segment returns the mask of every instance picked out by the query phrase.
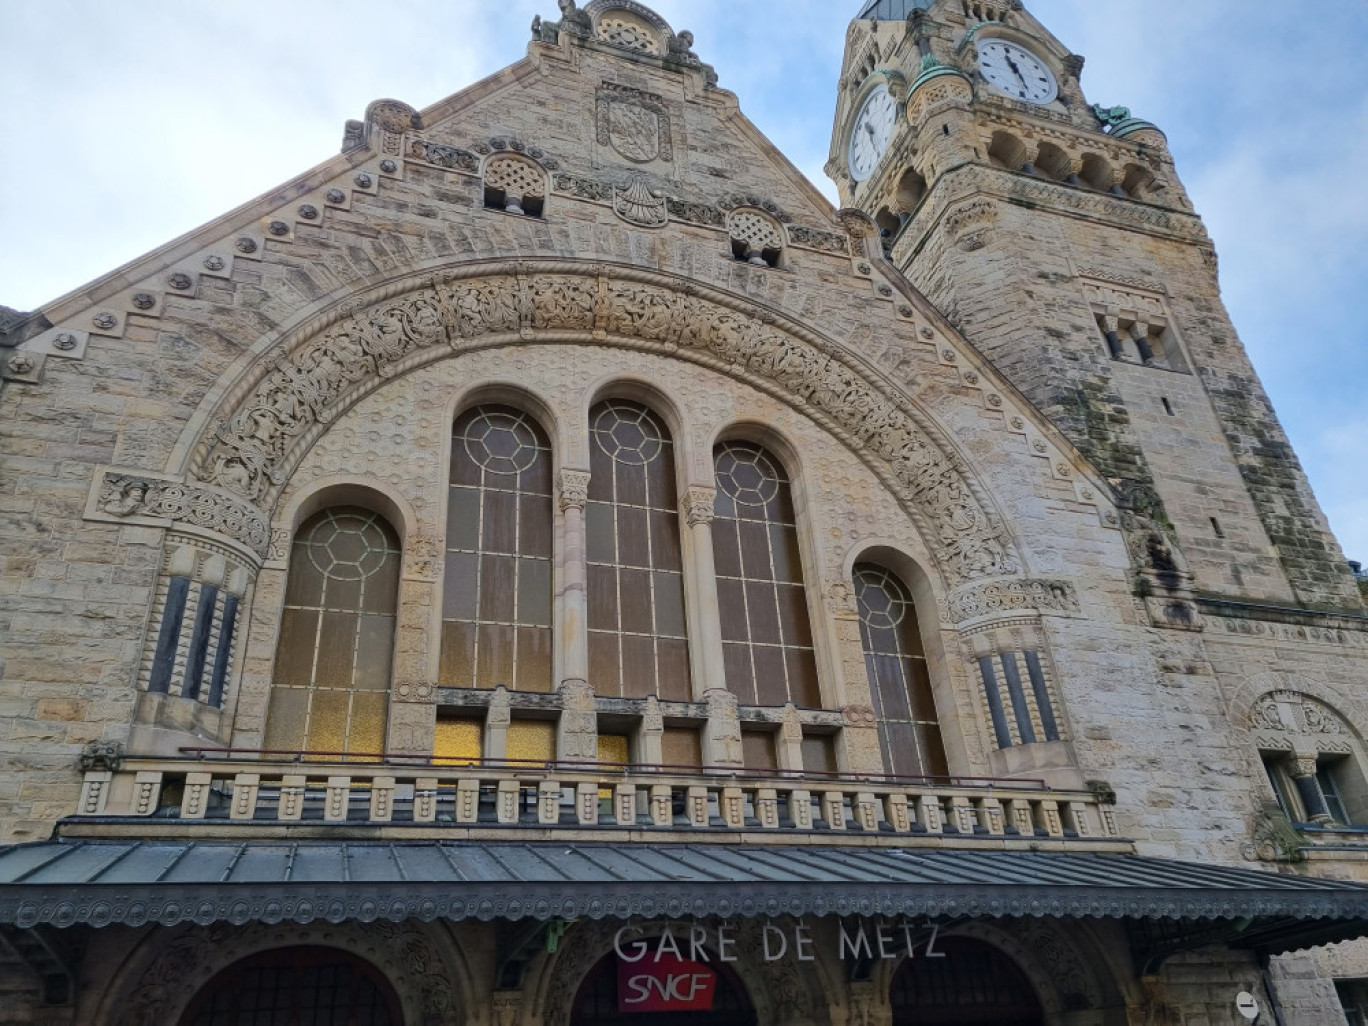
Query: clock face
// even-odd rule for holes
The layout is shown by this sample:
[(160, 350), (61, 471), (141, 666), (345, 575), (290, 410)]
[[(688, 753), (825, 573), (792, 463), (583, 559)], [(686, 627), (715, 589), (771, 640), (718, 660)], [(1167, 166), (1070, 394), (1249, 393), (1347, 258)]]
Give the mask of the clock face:
[(985, 40), (978, 48), (980, 70), (984, 78), (997, 89), (1014, 98), (1038, 105), (1048, 104), (1058, 96), (1058, 88), (1054, 77), (1044, 63), (1024, 48), (1002, 40)]
[(866, 99), (856, 119), (849, 142), (848, 159), (851, 175), (854, 181), (860, 182), (868, 179), (879, 163), (888, 147), (897, 118), (896, 104), (886, 86), (881, 83)]

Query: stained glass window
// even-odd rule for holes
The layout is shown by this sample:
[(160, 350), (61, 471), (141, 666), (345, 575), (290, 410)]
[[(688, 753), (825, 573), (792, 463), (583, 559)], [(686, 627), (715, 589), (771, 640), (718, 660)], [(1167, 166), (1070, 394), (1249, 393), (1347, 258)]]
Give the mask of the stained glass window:
[(678, 506), (672, 441), (668, 429), (654, 413), (639, 404), (615, 400), (598, 404), (591, 412), (591, 475), (586, 512), (588, 576), (590, 683), (599, 695), (689, 700), (691, 693), (685, 621)]
[(736, 441), (719, 444), (714, 453), (717, 495), (712, 529), (727, 686), (744, 704), (774, 706), (792, 702), (801, 707), (819, 708), (821, 703), (794, 511), (789, 483), (777, 460), (760, 446)]
[(334, 508), (319, 513), (299, 528), (292, 550), (265, 740), (268, 749), (326, 753), (379, 754), (384, 747), (401, 558), (399, 541), (392, 527), (379, 515), (361, 508)]
[(871, 695), (883, 749), (886, 771), (899, 776), (946, 776), (948, 770), (916, 614), (910, 592), (897, 576), (875, 564), (856, 564), (853, 576)]
[(502, 684), (517, 691), (550, 691), (552, 674), (552, 465), (550, 445), (540, 427), (527, 415), (510, 407), (487, 405), (468, 410), (455, 423), (451, 463), (440, 675), (441, 686), (464, 688), (492, 688)]

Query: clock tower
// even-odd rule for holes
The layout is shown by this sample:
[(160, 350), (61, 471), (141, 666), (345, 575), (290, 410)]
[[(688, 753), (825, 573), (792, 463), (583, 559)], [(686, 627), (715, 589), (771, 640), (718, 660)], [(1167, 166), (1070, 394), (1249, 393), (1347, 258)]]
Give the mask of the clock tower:
[[(879, 226), (885, 255), (1081, 450), (1113, 485), (1131, 523), (1170, 546), (1180, 583), (1174, 591), (1249, 602), (1358, 610), (1361, 604), (1354, 580), (1220, 299), (1215, 250), (1181, 183), (1161, 129), (1125, 109), (1090, 104), (1079, 81), (1085, 64), (1015, 0), (867, 0), (848, 31), (828, 172), (837, 183), (843, 205), (866, 211)], [(1174, 626), (1183, 626), (1181, 603), (1151, 604), (1154, 620), (1175, 609)]]

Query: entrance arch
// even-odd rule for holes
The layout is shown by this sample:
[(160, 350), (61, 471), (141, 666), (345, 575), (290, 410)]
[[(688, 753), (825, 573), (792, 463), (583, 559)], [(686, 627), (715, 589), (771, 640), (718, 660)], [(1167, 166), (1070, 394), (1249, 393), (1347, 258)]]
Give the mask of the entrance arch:
[(1025, 973), (1009, 956), (990, 944), (972, 938), (950, 937), (936, 944), (945, 958), (908, 958), (893, 976), (890, 991), (892, 1026), (964, 1026), (968, 1024), (991, 1024), (995, 1026), (1045, 1026), (1043, 1006)]
[(571, 1013), (570, 1026), (654, 1026), (756, 1026), (758, 1019), (746, 990), (738, 976), (726, 965), (715, 959), (706, 964), (717, 976), (712, 1011), (656, 1012), (648, 1015), (620, 1012), (619, 1000), (618, 956), (611, 953), (598, 961), (585, 977), (576, 994)]
[(322, 947), (293, 947), (265, 951), (242, 960), (217, 974), (192, 1001), (179, 1021), (179, 1026), (256, 1026), (260, 1023), (308, 1023), (312, 1026), (404, 1026), (399, 1000), (388, 980), (374, 965), (344, 951)]

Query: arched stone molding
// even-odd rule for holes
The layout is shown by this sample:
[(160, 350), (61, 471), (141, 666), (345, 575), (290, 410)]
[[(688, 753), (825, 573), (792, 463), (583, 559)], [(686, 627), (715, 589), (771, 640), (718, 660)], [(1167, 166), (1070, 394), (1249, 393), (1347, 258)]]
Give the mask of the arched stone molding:
[(267, 508), (273, 505), (303, 454), (341, 413), (389, 379), (446, 356), (515, 343), (612, 344), (675, 356), (724, 372), (793, 406), (860, 455), (898, 499), (933, 547), (939, 568), (954, 582), (1019, 573), (1022, 566), (1007, 529), (947, 436), (904, 393), (895, 393), (865, 361), (838, 344), (749, 301), (654, 272), (573, 262), (477, 264), (396, 281), (336, 308), (294, 331), (272, 359), (259, 359), (221, 399), (213, 425), (193, 446), (190, 470), (197, 477)]
[[(578, 411), (571, 417), (551, 399), (527, 384), (498, 381), (483, 381), (473, 387), (460, 391), (449, 404), (446, 412), (445, 435), (449, 437), (457, 419), (472, 407), (488, 404), (504, 405), (522, 411), (535, 420), (552, 445), (553, 470), (557, 472), (563, 467), (587, 466), (587, 450), (585, 446), (584, 415)], [(450, 438), (446, 437), (446, 446), (442, 451), (442, 466), (447, 466), (450, 458)]]
[(303, 946), (334, 948), (369, 962), (385, 976), (399, 997), (405, 1023), (442, 1024), (462, 1021), (462, 1009), (471, 1007), (472, 981), (464, 953), (444, 925), (415, 923), (396, 924), (383, 920), (361, 926), (356, 923), (234, 927), (227, 924), (152, 931), (133, 946), (88, 1017), (80, 1020), (98, 1026), (144, 1026), (148, 1023), (175, 1024), (196, 995), (214, 976), (245, 958), (273, 949)]
[(1227, 714), (1234, 729), (1240, 731), (1251, 730), (1256, 705), (1268, 695), (1279, 692), (1288, 692), (1306, 696), (1333, 710), (1348, 723), (1368, 722), (1368, 704), (1336, 686), (1296, 673), (1273, 671), (1244, 678), (1226, 704)]
[(273, 527), (269, 559), (272, 563), (285, 561), (295, 533), (303, 522), (324, 508), (340, 506), (359, 506), (385, 517), (398, 534), (406, 553), (410, 542), (419, 537), (419, 518), (406, 497), (398, 490), (381, 481), (352, 475), (334, 475), (309, 482), (306, 487), (291, 495)]
[(586, 392), (584, 401), (578, 415), (584, 419), (599, 402), (616, 399), (637, 402), (649, 408), (661, 418), (670, 432), (675, 451), (677, 489), (681, 497), (689, 486), (700, 485), (712, 487), (713, 477), (710, 451), (704, 454), (695, 443), (693, 422), (683, 408), (658, 385), (642, 377), (611, 375), (594, 382)]
[[(733, 923), (737, 961), (728, 964), (742, 982), (760, 1023), (772, 1023), (778, 1026), (831, 1026), (830, 1009), (835, 991), (829, 974), (819, 962), (805, 963), (801, 969), (789, 958), (766, 963), (759, 955), (762, 950), (762, 922), (750, 919)], [(575, 998), (588, 972), (612, 949), (614, 935), (626, 924), (618, 920), (580, 921), (563, 938), (555, 955), (541, 955), (528, 967), (523, 989), (532, 1003), (529, 1019), (543, 1026), (569, 1026)], [(652, 940), (662, 934), (664, 923), (641, 923), (642, 934), (632, 934), (632, 939)], [(691, 922), (674, 922), (669, 924), (685, 951)], [(714, 938), (715, 925), (708, 925), (709, 939)]]

